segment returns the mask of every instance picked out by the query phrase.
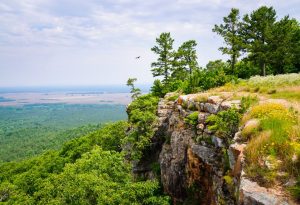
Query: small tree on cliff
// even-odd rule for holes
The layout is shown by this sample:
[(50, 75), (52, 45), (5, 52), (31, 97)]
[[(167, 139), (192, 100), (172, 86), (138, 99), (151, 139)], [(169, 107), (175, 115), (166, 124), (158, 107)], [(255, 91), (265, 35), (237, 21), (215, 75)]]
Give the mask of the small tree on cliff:
[(138, 79), (134, 78), (130, 78), (127, 80), (127, 84), (125, 84), (131, 88), (130, 93), (132, 94), (131, 98), (134, 100), (141, 95), (141, 91), (140, 89), (135, 87), (134, 82)]
[(154, 53), (158, 55), (158, 57), (157, 61), (151, 64), (153, 77), (162, 76), (164, 77), (163, 82), (164, 85), (167, 85), (168, 83), (172, 68), (173, 60), (173, 45), (174, 39), (172, 39), (170, 33), (161, 33), (158, 39), (157, 37), (156, 40), (157, 45), (156, 45), (152, 48), (151, 49)]

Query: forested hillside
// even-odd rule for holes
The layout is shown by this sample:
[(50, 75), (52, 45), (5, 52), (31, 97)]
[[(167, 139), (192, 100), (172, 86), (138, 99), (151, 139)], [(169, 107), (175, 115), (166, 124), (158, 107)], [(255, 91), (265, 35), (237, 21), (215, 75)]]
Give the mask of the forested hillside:
[(9, 204), (168, 204), (169, 199), (161, 194), (158, 181), (141, 181), (134, 179), (131, 173), (131, 168), (130, 163), (126, 162), (124, 153), (121, 150), (121, 143), (126, 137), (127, 123), (122, 121), (107, 125), (101, 129), (85, 136), (70, 141), (64, 144), (62, 148), (58, 151), (49, 151), (40, 156), (19, 162), (11, 162), (0, 165), (0, 202), (5, 202)]
[(96, 105), (64, 104), (34, 104), (17, 107), (12, 107), (0, 106), (0, 161), (7, 161), (18, 160), (37, 155), (47, 150), (60, 148), (63, 143), (69, 140), (87, 133), (94, 130), (99, 129), (100, 125), (107, 122), (126, 119), (125, 105)]

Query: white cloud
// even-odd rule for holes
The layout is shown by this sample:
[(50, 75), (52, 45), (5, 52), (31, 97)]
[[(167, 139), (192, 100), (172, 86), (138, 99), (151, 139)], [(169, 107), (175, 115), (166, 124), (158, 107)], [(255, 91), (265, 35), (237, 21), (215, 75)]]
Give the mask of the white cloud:
[[(0, 45), (1, 53), (7, 52), (0, 56), (0, 70), (1, 74), (9, 73), (8, 69), (17, 71), (19, 66), (28, 71), (23, 74), (32, 80), (37, 69), (48, 70), (48, 78), (44, 76), (42, 82), (51, 83), (57, 74), (55, 70), (59, 66), (61, 70), (68, 70), (70, 66), (76, 68), (73, 73), (80, 73), (84, 68), (88, 77), (95, 83), (96, 67), (108, 67), (116, 73), (129, 73), (134, 76), (141, 76), (141, 82), (152, 82), (149, 66), (154, 57), (150, 50), (155, 42), (155, 38), (162, 32), (170, 31), (175, 39), (176, 45), (185, 40), (194, 39), (198, 41), (199, 64), (204, 65), (211, 59), (226, 57), (216, 50), (223, 41), (211, 31), (213, 25), (221, 23), (223, 16), (227, 15), (232, 7), (240, 8), (242, 14), (257, 8), (261, 5), (274, 5), (279, 17), (288, 14), (299, 19), (300, 3), (295, 0), (285, 1), (257, 0), (253, 1), (237, 0), (191, 0), (187, 1), (181, 0), (155, 0), (149, 1), (127, 0), (103, 0), (99, 1), (95, 0), (84, 1), (76, 0), (5, 0), (0, 3)], [(43, 55), (47, 55), (53, 53), (52, 63), (44, 66), (39, 59), (43, 59)], [(141, 55), (142, 52), (143, 56), (141, 63), (131, 62), (135, 55)], [(74, 74), (73, 82), (85, 83), (89, 80), (83, 80), (78, 76)], [(111, 55), (117, 55), (119, 60), (108, 59), (107, 52)], [(16, 82), (14, 74), (7, 77), (12, 83)], [(30, 80), (17, 80), (25, 85)], [(0, 82), (4, 82), (3, 75), (0, 75)], [(102, 74), (110, 72), (100, 69)], [(90, 74), (87, 69), (83, 67), (91, 67)], [(109, 81), (105, 77), (101, 82)], [(83, 55), (93, 56), (92, 59)], [(22, 60), (18, 65), (18, 59)], [(33, 57), (39, 56), (38, 60)], [(68, 53), (73, 51), (74, 55)], [(120, 76), (119, 81), (123, 81)], [(83, 50), (89, 52), (81, 52)]]

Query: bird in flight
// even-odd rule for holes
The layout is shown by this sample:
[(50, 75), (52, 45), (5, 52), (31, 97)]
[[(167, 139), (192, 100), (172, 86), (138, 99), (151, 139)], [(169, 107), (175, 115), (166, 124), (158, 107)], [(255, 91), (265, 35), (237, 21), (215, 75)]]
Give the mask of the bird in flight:
[(141, 56), (137, 56), (136, 59), (140, 59)]

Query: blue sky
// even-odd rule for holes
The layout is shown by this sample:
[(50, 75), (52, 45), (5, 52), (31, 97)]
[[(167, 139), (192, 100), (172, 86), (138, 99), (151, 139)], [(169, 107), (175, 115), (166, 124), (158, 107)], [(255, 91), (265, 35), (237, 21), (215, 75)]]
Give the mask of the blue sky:
[[(139, 83), (151, 83), (153, 79), (150, 70), (150, 63), (156, 59), (150, 49), (155, 43), (155, 38), (162, 32), (170, 32), (175, 40), (175, 48), (185, 40), (195, 39), (198, 43), (197, 49), (199, 64), (203, 66), (210, 60), (226, 58), (218, 51), (218, 47), (222, 46), (222, 39), (211, 31), (213, 25), (221, 23), (223, 17), (227, 15), (232, 7), (239, 8), (242, 15), (251, 11), (263, 5), (272, 6), (276, 9), (278, 18), (288, 14), (299, 20), (300, 14), (300, 0), (294, 0), (194, 0), (153, 0), (149, 1), (127, 0), (2, 0), (0, 4), (0, 86), (94, 85), (115, 84), (124, 84), (129, 77), (137, 77)], [(138, 61), (135, 56), (142, 56)]]

